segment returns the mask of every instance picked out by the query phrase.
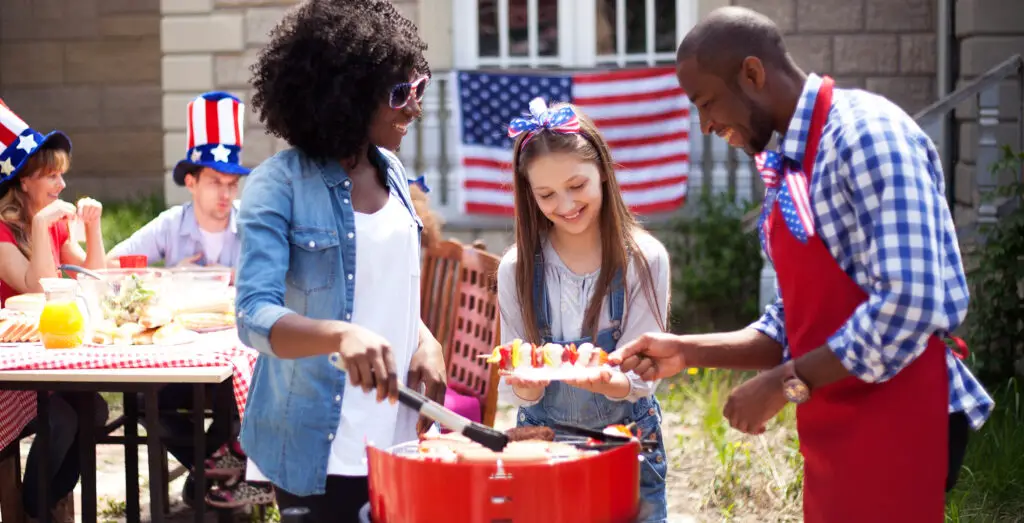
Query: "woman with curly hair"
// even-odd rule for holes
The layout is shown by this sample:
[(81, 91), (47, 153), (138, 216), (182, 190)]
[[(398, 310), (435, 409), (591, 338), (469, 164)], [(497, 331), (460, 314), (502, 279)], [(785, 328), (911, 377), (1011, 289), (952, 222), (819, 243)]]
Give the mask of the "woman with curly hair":
[[(419, 319), (420, 222), (415, 213), (404, 168), (394, 153), (412, 121), (421, 114), (420, 104), (430, 75), (416, 27), (387, 0), (309, 0), (292, 9), (271, 33), (271, 39), (253, 67), (253, 104), (268, 130), (293, 146), (260, 164), (252, 173), (243, 193), (238, 223), (242, 244), (237, 279), (237, 325), (241, 341), (260, 351), (241, 428), (240, 442), (249, 459), (247, 479), (271, 482), (280, 508), (303, 506), (310, 509), (312, 522), (358, 521), (358, 512), (368, 501), (365, 444), (385, 447), (417, 437), (417, 414), (396, 404), (398, 378), (443, 403), (446, 371), (440, 345)], [(331, 354), (339, 354), (348, 372), (339, 371), (328, 361)]]

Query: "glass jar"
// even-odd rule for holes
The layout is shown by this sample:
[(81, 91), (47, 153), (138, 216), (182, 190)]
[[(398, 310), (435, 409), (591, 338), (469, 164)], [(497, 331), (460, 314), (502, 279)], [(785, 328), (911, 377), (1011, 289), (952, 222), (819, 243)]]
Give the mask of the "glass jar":
[(43, 346), (47, 349), (71, 349), (79, 347), (83, 344), (87, 335), (88, 313), (85, 301), (79, 290), (78, 284), (75, 280), (59, 278), (44, 278), (40, 280), (45, 296), (45, 302), (40, 315), (38, 328)]

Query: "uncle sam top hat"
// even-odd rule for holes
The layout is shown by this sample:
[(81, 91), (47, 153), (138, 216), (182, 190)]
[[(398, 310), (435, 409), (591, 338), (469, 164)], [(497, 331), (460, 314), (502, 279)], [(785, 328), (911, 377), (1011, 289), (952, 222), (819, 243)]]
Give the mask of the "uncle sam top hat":
[(225, 92), (215, 91), (201, 94), (187, 105), (187, 145), (186, 158), (178, 162), (173, 171), (173, 180), (180, 186), (185, 185), (185, 175), (196, 167), (208, 167), (221, 173), (241, 176), (250, 174), (250, 170), (239, 163), (243, 140), (244, 117), (245, 117), (244, 105), (237, 97)]
[(59, 131), (53, 131), (45, 136), (31, 128), (0, 100), (0, 196), (5, 195), (16, 179), (31, 156), (41, 149), (46, 148), (53, 148), (65, 150), (69, 155), (72, 147), (70, 139), (63, 133)]

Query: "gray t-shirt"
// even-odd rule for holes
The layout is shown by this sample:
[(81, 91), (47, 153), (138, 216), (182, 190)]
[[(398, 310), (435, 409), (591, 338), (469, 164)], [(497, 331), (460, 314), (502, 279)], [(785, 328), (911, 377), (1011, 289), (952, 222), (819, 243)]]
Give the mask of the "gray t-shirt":
[[(565, 265), (549, 241), (545, 240), (542, 244), (545, 261), (544, 271), (551, 316), (551, 334), (556, 339), (570, 340), (580, 338), (586, 309), (594, 293), (599, 271), (581, 275), (573, 272)], [(649, 233), (637, 233), (636, 240), (651, 269), (658, 311), (653, 311), (645, 294), (634, 264), (630, 264), (626, 279), (626, 309), (620, 344), (631, 341), (648, 332), (661, 331), (657, 317), (666, 323), (670, 281), (669, 259), (665, 247)], [(499, 265), (497, 280), (501, 321), (501, 344), (517, 338), (526, 338), (515, 281), (515, 267), (519, 256), (514, 246), (504, 256)], [(628, 372), (632, 390), (626, 398), (609, 398), (636, 401), (653, 393), (658, 382), (645, 382), (634, 373)], [(523, 400), (502, 380), (499, 386), (499, 396), (502, 401), (517, 406), (526, 406), (538, 403)], [(611, 326), (608, 300), (606, 298), (599, 319), (599, 331)]]

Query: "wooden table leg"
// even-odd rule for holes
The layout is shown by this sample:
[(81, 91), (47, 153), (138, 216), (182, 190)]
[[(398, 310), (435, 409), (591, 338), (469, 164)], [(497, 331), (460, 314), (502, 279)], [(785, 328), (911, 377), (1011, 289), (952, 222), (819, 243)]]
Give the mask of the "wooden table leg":
[(206, 404), (205, 398), (206, 386), (202, 384), (193, 384), (193, 400), (192, 413), (194, 436), (194, 466), (192, 471), (195, 497), (193, 503), (194, 516), (197, 523), (203, 523), (205, 516), (207, 484), (205, 474), (206, 444), (205, 412)]
[[(22, 502), (22, 494), (18, 460), (20, 459), (20, 453), (14, 452), (0, 462), (0, 517), (3, 523), (25, 523), (24, 508)], [(10, 445), (20, 445), (19, 441), (15, 440)]]
[(96, 523), (97, 512), (96, 473), (96, 436), (95, 413), (96, 407), (94, 393), (86, 392), (81, 395), (81, 400), (79, 412), (79, 444), (81, 484), (81, 509), (82, 523)]
[(125, 392), (123, 396), (124, 418), (124, 435), (126, 498), (126, 517), (127, 523), (141, 523), (138, 451), (138, 403), (137, 392)]
[(49, 391), (37, 391), (37, 432), (36, 437), (39, 443), (38, 449), (39, 455), (39, 490), (38, 494), (39, 504), (39, 510), (38, 519), (39, 523), (50, 523), (52, 518), (49, 501), (50, 461), (50, 446), (51, 428), (49, 422)]
[(160, 431), (158, 397), (157, 392), (159, 388), (154, 386), (145, 388), (144, 397), (144, 404), (147, 434), (147, 450), (149, 466), (149, 478), (151, 523), (163, 523), (168, 500), (166, 498), (166, 487), (163, 483), (161, 453), (166, 452), (160, 439)]

